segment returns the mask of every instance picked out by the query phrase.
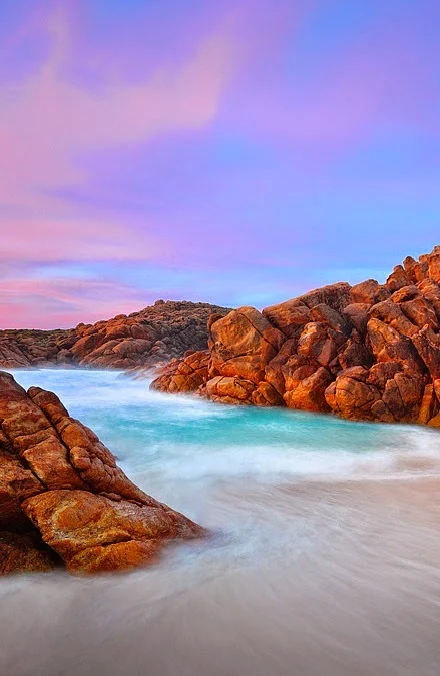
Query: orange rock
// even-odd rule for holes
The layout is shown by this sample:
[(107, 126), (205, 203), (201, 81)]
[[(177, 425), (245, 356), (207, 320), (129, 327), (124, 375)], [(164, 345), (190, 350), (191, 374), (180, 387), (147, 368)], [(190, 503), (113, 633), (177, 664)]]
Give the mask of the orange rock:
[(304, 326), (313, 319), (310, 308), (299, 299), (292, 299), (282, 303), (268, 307), (263, 310), (263, 314), (271, 324), (283, 332), (289, 338), (299, 337)]
[[(0, 540), (0, 572), (45, 570), (53, 566), (54, 559), (35, 534), (41, 533), (43, 539), (61, 558), (71, 571), (84, 573), (108, 570), (121, 570), (145, 564), (169, 539), (198, 537), (205, 532), (190, 520), (145, 494), (131, 482), (116, 464), (114, 457), (92, 431), (71, 417), (56, 395), (38, 388), (32, 388), (26, 393), (9, 374), (0, 373), (0, 529), (18, 533), (25, 532), (30, 537)], [(15, 567), (11, 562), (15, 556), (17, 563)]]
[(6, 531), (0, 531), (0, 576), (16, 573), (49, 572), (55, 568), (59, 563), (58, 557), (45, 544), (37, 533), (13, 533)]
[(410, 281), (402, 265), (399, 265), (394, 268), (393, 272), (388, 278), (386, 282), (386, 286), (391, 293), (396, 291), (401, 288), (410, 284)]
[[(214, 316), (209, 320), (210, 332), (209, 350), (211, 358), (208, 384), (199, 388), (200, 394), (228, 403), (281, 404), (281, 395), (288, 406), (320, 411), (331, 411), (346, 418), (387, 422), (428, 422), (436, 417), (437, 403), (440, 399), (440, 246), (431, 253), (420, 257), (418, 261), (407, 257), (403, 266), (397, 266), (384, 286), (371, 279), (351, 287), (346, 283), (330, 285), (264, 309), (262, 313), (250, 308), (242, 308), (224, 317)], [(279, 331), (287, 340), (281, 341), (270, 339), (271, 329)]]
[(372, 420), (376, 417), (372, 408), (374, 403), (380, 400), (380, 391), (373, 385), (366, 383), (368, 372), (360, 367), (356, 367), (340, 373), (336, 379), (326, 390), (325, 395), (327, 403), (332, 410), (342, 417), (355, 420)]
[(385, 285), (380, 285), (375, 279), (370, 279), (355, 285), (351, 289), (351, 303), (367, 303), (371, 305), (387, 299), (391, 294)]
[(288, 407), (316, 412), (326, 412), (331, 409), (327, 402), (325, 396), (325, 391), (333, 379), (331, 375), (327, 369), (321, 367), (316, 372), (300, 381), (295, 389), (286, 391), (284, 398)]
[(215, 376), (206, 383), (206, 395), (211, 399), (215, 401), (221, 400), (225, 403), (250, 403), (252, 400), (252, 395), (256, 387), (255, 383), (240, 377)]
[(173, 393), (184, 392), (192, 392), (196, 390), (207, 382), (209, 369), (210, 357), (209, 353), (202, 351), (188, 352), (183, 359), (178, 360), (174, 360), (164, 367), (159, 370), (159, 375), (151, 384), (152, 389)]
[(437, 416), (440, 410), (439, 402), (436, 395), (433, 384), (429, 383), (430, 384), (426, 385), (420, 407), (419, 416), (417, 422), (420, 424), (428, 424), (431, 420)]
[(258, 386), (256, 390), (253, 391), (252, 396), (252, 403), (258, 406), (284, 406), (285, 404), (283, 397), (279, 393), (271, 384), (263, 380)]
[(114, 570), (123, 570), (146, 564), (157, 551), (161, 543), (176, 538), (190, 538), (200, 536), (201, 529), (183, 516), (156, 502), (151, 505), (141, 505), (123, 500), (118, 501), (84, 491), (70, 490), (72, 491), (48, 491), (28, 499), (23, 504), (23, 509), (34, 525), (41, 533), (44, 541), (61, 557), (70, 571), (84, 573)]
[(184, 301), (157, 301), (154, 305), (129, 315), (121, 314), (106, 321), (99, 321), (92, 325), (79, 324), (75, 329), (46, 331), (38, 330), (0, 330), (0, 367), (13, 368), (34, 365), (66, 364), (125, 369), (153, 367), (158, 364), (167, 362), (172, 358), (181, 358), (187, 350), (206, 350), (208, 337), (207, 321), (212, 313), (222, 317), (229, 309), (203, 303), (195, 303)]
[(210, 328), (211, 364), (211, 369), (220, 375), (233, 377), (237, 376), (252, 381), (258, 385), (264, 378), (266, 367), (279, 351), (281, 346), (286, 339), (283, 333), (271, 325), (267, 319), (253, 307), (242, 307), (237, 310), (233, 310), (229, 314), (213, 323)]

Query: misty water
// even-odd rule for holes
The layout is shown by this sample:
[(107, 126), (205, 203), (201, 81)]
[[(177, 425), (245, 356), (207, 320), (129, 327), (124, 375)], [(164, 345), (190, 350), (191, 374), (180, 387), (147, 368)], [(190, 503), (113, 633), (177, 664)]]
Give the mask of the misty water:
[(440, 433), (420, 427), (358, 424), (289, 410), (223, 406), (192, 397), (151, 393), (145, 380), (132, 380), (117, 372), (73, 370), (23, 370), (13, 373), (22, 386), (38, 385), (56, 392), (73, 416), (92, 428), (117, 457), (122, 468), (142, 489), (210, 529), (213, 534), (208, 540), (171, 546), (154, 567), (130, 574), (72, 578), (63, 573), (8, 578), (0, 580), (0, 674), (7, 676), (115, 675), (194, 676), (438, 676), (440, 668)]

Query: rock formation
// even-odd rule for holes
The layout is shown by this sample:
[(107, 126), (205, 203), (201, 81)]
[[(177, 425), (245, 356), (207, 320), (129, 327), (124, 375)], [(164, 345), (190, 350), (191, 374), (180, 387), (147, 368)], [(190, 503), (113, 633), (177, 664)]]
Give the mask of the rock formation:
[(100, 321), (93, 324), (80, 324), (74, 329), (43, 330), (17, 329), (0, 330), (0, 367), (8, 369), (33, 366), (73, 365), (124, 369), (152, 367), (183, 355), (187, 350), (202, 350), (207, 348), (207, 321), (211, 313), (227, 314), (228, 309), (203, 303), (165, 301), (157, 301), (154, 305), (129, 315), (122, 314), (106, 321)]
[(402, 265), (397, 266), (383, 285), (372, 279), (352, 286), (344, 282), (320, 288), (297, 298), (266, 308), (261, 312), (251, 307), (241, 307), (224, 316), (212, 314), (208, 323), (209, 333), (208, 350), (172, 361), (152, 384), (154, 389), (176, 392), (194, 391), (213, 400), (236, 404), (283, 405), (293, 408), (325, 413), (333, 413), (348, 419), (387, 422), (409, 422), (440, 426), (440, 247), (436, 247), (431, 254), (421, 256), (418, 261), (408, 256)]
[(0, 371), (0, 574), (49, 570), (58, 565), (64, 565), (71, 573), (85, 573), (125, 570), (145, 565), (168, 540), (183, 538), (194, 538), (203, 534), (203, 530), (187, 518), (145, 494), (131, 482), (117, 465), (113, 456), (92, 431), (71, 417), (55, 394), (33, 386), (27, 392), (8, 374)]

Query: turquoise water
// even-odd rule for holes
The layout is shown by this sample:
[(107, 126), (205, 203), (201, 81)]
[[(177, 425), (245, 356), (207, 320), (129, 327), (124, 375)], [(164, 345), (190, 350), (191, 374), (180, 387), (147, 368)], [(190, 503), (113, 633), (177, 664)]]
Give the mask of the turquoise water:
[(435, 431), (420, 427), (359, 424), (288, 410), (225, 406), (188, 396), (172, 396), (149, 391), (147, 381), (133, 380), (118, 372), (74, 370), (19, 370), (13, 374), (24, 387), (36, 385), (55, 391), (73, 416), (92, 428), (113, 452), (126, 473), (147, 492), (211, 529), (214, 538), (169, 549), (157, 566), (130, 575), (74, 580), (64, 574), (0, 580), (0, 673), (10, 676), (121, 674), (212, 676), (319, 676), (365, 676), (438, 676), (440, 620), (440, 435)]
[[(173, 396), (150, 391), (148, 381), (130, 379), (119, 372), (74, 370), (20, 370), (13, 374), (24, 387), (35, 385), (55, 391), (68, 408), (70, 413), (92, 428), (117, 456), (126, 471), (132, 474), (149, 470), (158, 484), (170, 481), (191, 482), (243, 476), (264, 481), (289, 480), (293, 478), (327, 476), (361, 476), (372, 472), (388, 478), (396, 472), (428, 472), (430, 460), (435, 464), (438, 457), (439, 437), (438, 432), (419, 427), (363, 424), (344, 421), (330, 416), (321, 416), (280, 408), (231, 407), (188, 396)], [(411, 459), (426, 459), (427, 465), (411, 466)]]

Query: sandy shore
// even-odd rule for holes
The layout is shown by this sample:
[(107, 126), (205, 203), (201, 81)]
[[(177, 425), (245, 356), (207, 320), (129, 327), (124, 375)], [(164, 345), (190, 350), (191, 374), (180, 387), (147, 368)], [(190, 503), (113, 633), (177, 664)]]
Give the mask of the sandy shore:
[(160, 676), (321, 676), (437, 676), (440, 659), (440, 481), (436, 478), (372, 481), (308, 481), (246, 496), (229, 491), (229, 499), (239, 510), (253, 503), (264, 519), (277, 518), (282, 528), (294, 522), (297, 535), (290, 547), (268, 548), (264, 555), (231, 560), (220, 551), (205, 558), (196, 554), (177, 561), (171, 557), (155, 569), (126, 576), (88, 580), (70, 580), (63, 576), (18, 579), (0, 586), (0, 673), (10, 676), (35, 676), (117, 674)]

